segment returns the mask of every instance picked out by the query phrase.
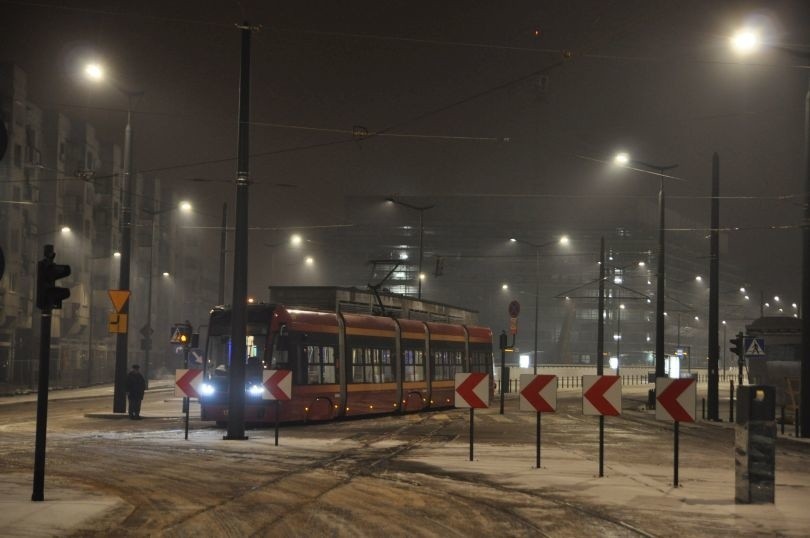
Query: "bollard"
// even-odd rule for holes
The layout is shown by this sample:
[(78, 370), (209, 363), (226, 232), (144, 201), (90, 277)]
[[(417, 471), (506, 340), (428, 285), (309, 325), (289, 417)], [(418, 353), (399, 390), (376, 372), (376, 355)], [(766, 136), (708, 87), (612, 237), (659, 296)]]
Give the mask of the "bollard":
[(705, 420), (706, 418), (706, 414), (705, 410), (706, 406), (706, 399), (704, 398), (703, 397), (701, 401), (702, 405), (701, 409), (702, 413), (702, 419)]

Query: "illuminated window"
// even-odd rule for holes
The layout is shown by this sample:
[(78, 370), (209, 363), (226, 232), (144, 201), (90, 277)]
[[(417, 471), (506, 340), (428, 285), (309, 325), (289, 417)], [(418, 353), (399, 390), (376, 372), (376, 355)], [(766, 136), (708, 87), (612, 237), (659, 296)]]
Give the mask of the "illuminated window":
[(403, 353), (405, 381), (423, 381), (425, 378), (425, 356), (423, 350), (410, 350), (406, 349)]

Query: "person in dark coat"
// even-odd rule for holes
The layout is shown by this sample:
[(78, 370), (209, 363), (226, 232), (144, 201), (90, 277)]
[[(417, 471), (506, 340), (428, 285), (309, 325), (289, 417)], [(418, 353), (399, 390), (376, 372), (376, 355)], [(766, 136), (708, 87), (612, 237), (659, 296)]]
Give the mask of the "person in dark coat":
[(129, 419), (140, 419), (140, 410), (142, 401), (146, 387), (146, 383), (145, 379), (139, 370), (139, 365), (134, 364), (127, 376), (126, 388), (129, 406)]

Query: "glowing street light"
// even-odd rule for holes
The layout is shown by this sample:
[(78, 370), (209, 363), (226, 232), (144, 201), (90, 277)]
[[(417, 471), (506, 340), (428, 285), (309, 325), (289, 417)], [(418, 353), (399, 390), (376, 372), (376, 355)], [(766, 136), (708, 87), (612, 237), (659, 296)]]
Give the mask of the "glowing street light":
[(102, 65), (98, 63), (90, 63), (85, 66), (84, 71), (87, 78), (95, 82), (101, 81), (104, 77), (104, 70)]
[(761, 38), (759, 32), (750, 28), (743, 28), (733, 34), (730, 39), (731, 48), (739, 54), (744, 55), (750, 54), (758, 50), (761, 44)]

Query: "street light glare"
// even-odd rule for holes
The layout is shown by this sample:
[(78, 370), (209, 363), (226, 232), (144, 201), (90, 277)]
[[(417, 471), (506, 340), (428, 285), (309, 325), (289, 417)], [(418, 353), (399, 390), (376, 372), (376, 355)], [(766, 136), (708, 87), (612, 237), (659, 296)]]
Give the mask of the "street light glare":
[(508, 284), (504, 283), (503, 285), (502, 283), (502, 290), (508, 290)]
[(103, 68), (100, 64), (96, 63), (90, 63), (85, 66), (84, 73), (90, 80), (95, 81), (101, 81), (104, 77), (104, 72)]
[(167, 277), (171, 276), (169, 272), (164, 272), (163, 271), (162, 276)]
[(115, 251), (113, 254), (113, 257), (118, 258), (122, 257), (121, 256), (121, 253), (119, 251)]
[(290, 239), (291, 244), (294, 246), (299, 246), (302, 242), (302, 237), (298, 234), (293, 234)]
[(180, 210), (186, 212), (190, 212), (192, 209), (192, 205), (190, 202), (186, 201), (181, 201), (179, 205)]
[(314, 258), (311, 256), (307, 256), (305, 259), (305, 263), (310, 266), (314, 264)]
[(758, 49), (761, 43), (759, 32), (756, 31), (749, 28), (738, 30), (730, 39), (730, 42), (733, 50), (741, 54), (749, 54)]
[(570, 240), (568, 236), (566, 235), (562, 235), (559, 241), (559, 243), (562, 245), (568, 245), (570, 242)]
[(68, 226), (63, 226), (61, 229), (61, 233), (64, 234), (68, 234), (71, 232), (71, 228)]
[(630, 159), (629, 155), (625, 152), (620, 152), (615, 155), (614, 159), (614, 163), (618, 165), (623, 166), (627, 165), (630, 161)]

